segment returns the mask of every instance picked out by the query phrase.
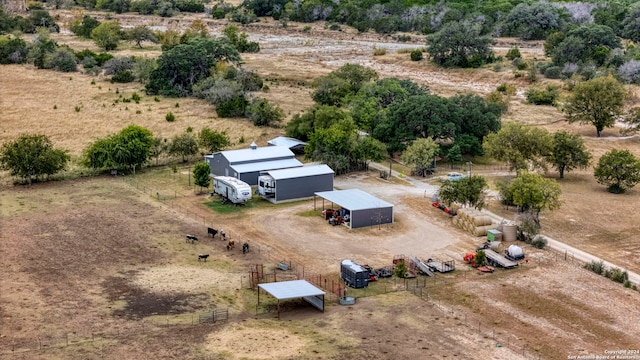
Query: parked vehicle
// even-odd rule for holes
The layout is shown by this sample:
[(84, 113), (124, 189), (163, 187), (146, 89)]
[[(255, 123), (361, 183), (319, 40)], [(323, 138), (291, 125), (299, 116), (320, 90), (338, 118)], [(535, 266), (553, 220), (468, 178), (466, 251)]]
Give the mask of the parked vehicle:
[(341, 263), (341, 278), (345, 283), (348, 286), (355, 288), (363, 288), (368, 286), (370, 275), (370, 271), (350, 260), (343, 260)]
[(213, 178), (214, 182), (214, 192), (222, 197), (222, 202), (224, 203), (228, 201), (234, 204), (244, 204), (251, 199), (252, 193), (250, 185), (234, 177), (222, 176), (217, 176)]

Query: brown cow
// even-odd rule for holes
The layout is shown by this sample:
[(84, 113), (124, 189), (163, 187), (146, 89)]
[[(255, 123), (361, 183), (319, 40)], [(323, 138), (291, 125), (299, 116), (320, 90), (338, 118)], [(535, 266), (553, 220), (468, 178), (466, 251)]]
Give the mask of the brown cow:
[(227, 245), (227, 250), (230, 250), (235, 248), (235, 241), (231, 240), (230, 239)]

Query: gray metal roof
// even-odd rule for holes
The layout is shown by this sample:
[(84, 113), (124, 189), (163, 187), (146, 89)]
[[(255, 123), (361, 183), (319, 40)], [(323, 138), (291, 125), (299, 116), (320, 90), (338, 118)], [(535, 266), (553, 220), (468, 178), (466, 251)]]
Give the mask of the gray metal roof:
[(329, 174), (333, 174), (334, 172), (330, 167), (324, 164), (317, 165), (308, 165), (300, 167), (276, 170), (270, 170), (266, 172), (272, 176), (275, 180), (284, 179), (305, 177), (309, 176)]
[(258, 162), (233, 165), (232, 163), (230, 167), (239, 173), (246, 173), (262, 171), (270, 170), (275, 169), (283, 169), (297, 167), (301, 167), (304, 165), (295, 158), (290, 158), (292, 159), (287, 159), (267, 161)]
[(294, 158), (294, 154), (287, 146), (268, 146), (264, 147), (260, 147), (255, 149), (247, 148), (248, 149), (229, 150), (220, 152), (229, 162), (231, 164), (238, 162), (263, 160), (274, 158), (290, 157)]
[(292, 281), (288, 281), (259, 284), (259, 287), (273, 296), (277, 299), (281, 300), (311, 296), (325, 295), (325, 292), (304, 280), (294, 280)]
[(285, 146), (289, 148), (300, 145), (306, 145), (306, 142), (293, 138), (281, 136), (275, 138), (268, 141), (268, 145), (275, 146)]
[(319, 196), (335, 204), (352, 211), (358, 210), (393, 207), (394, 205), (371, 195), (359, 189), (350, 189), (348, 190), (339, 190), (320, 192), (316, 192), (315, 195)]

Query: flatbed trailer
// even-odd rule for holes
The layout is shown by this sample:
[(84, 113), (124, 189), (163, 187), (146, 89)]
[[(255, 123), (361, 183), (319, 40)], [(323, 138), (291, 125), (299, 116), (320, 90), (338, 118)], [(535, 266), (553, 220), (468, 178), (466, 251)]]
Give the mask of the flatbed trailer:
[(517, 267), (518, 263), (514, 261), (509, 260), (504, 256), (490, 249), (482, 249), (485, 253), (486, 257), (491, 266), (499, 266), (507, 269)]
[(410, 257), (410, 260), (414, 262), (420, 271), (427, 275), (428, 276), (433, 276), (433, 273), (429, 267), (416, 257)]
[(455, 270), (455, 261), (453, 260), (442, 262), (432, 259), (428, 259), (426, 263), (426, 264), (431, 270), (436, 271), (443, 273), (450, 272), (454, 270)]

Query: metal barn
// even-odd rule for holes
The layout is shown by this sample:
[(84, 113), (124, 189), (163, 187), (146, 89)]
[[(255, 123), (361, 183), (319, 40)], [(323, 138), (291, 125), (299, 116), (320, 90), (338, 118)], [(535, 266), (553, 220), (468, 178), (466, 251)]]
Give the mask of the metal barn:
[(222, 151), (205, 156), (205, 160), (210, 167), (211, 175), (216, 176), (229, 176), (237, 178), (251, 185), (257, 185), (257, 180), (260, 172), (270, 170), (290, 168), (303, 166), (303, 164), (296, 159), (294, 154), (287, 146), (270, 146), (258, 148), (254, 142), (249, 149), (245, 149)]
[[(314, 193), (322, 199), (322, 209), (325, 210), (325, 200), (342, 208), (342, 216), (349, 215), (349, 220), (348, 224), (351, 229), (382, 224), (393, 223), (394, 219), (393, 210), (393, 205), (387, 202), (358, 189), (351, 189), (347, 190), (338, 190)], [(316, 207), (316, 200), (314, 197), (314, 210)]]
[(304, 154), (304, 150), (307, 143), (300, 140), (288, 137), (280, 136), (275, 138), (268, 141), (267, 144), (269, 146), (285, 146), (289, 148), (293, 152), (296, 154)]
[[(333, 190), (334, 172), (330, 167), (324, 164), (318, 165), (310, 165), (286, 169), (264, 171), (259, 178), (258, 190), (262, 197), (270, 201), (275, 202), (312, 197), (316, 192), (329, 191)], [(260, 191), (264, 185), (268, 186), (267, 191)]]

